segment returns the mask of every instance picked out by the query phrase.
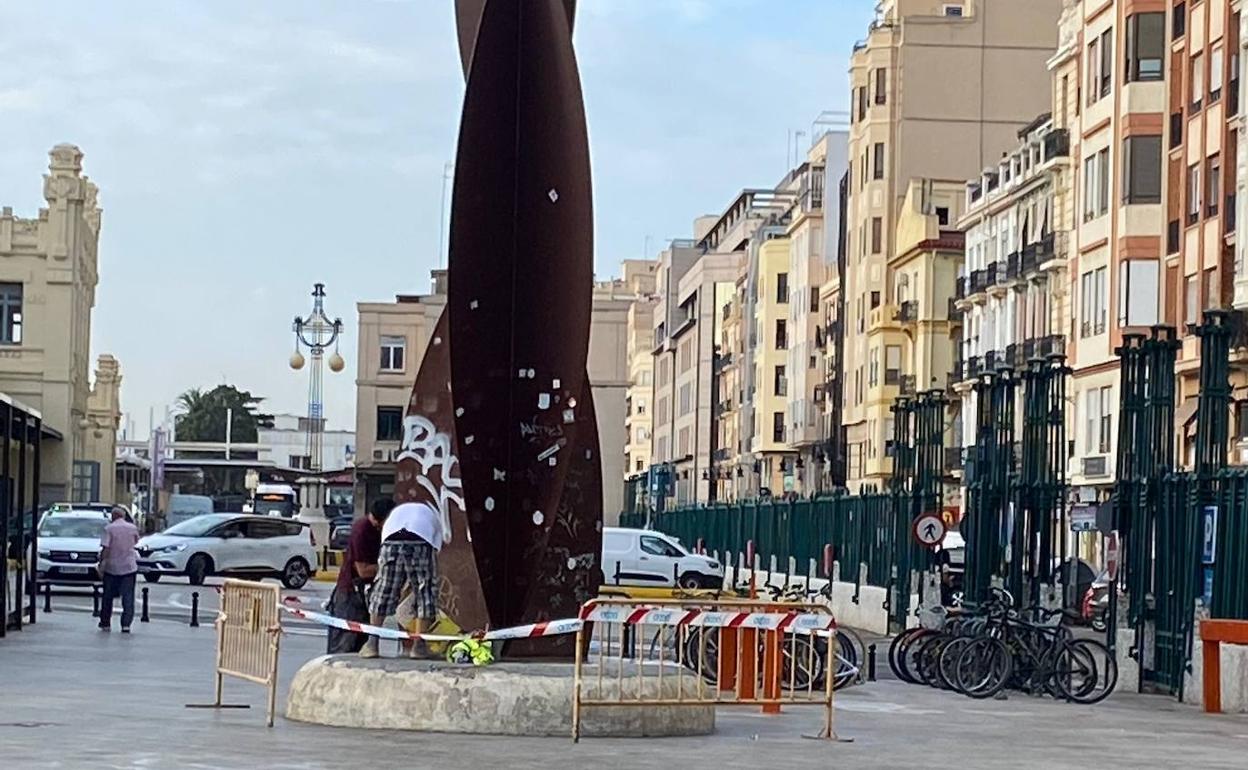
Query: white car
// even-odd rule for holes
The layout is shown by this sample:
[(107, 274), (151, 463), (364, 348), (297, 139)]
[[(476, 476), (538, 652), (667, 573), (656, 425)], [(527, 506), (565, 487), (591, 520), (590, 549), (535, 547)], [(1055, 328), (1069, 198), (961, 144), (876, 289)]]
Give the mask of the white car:
[(679, 587), (689, 589), (722, 587), (724, 576), (724, 566), (709, 556), (691, 553), (675, 539), (661, 532), (640, 529), (608, 528), (603, 530), (603, 553), (602, 568), (607, 583), (621, 585)]
[(78, 509), (58, 505), (42, 517), (38, 526), (37, 571), (39, 580), (53, 583), (88, 582), (98, 581), (97, 565), (100, 551), (100, 542), (105, 526), (110, 522), (110, 513), (94, 509)]
[(315, 540), (308, 525), (301, 522), (273, 517), (231, 513), (199, 515), (158, 533), (144, 537), (138, 542), (139, 570), (149, 583), (168, 575), (186, 576), (192, 585), (201, 585), (209, 574), (252, 578), (277, 577), (287, 588), (299, 589), (315, 574), (316, 557)]

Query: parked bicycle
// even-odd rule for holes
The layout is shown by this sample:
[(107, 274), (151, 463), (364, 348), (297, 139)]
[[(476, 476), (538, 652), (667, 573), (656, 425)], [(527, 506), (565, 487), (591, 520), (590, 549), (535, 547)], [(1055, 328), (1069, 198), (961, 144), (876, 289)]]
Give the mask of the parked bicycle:
[(1003, 589), (995, 589), (990, 599), (978, 607), (965, 605), (936, 628), (922, 626), (905, 631), (894, 639), (889, 650), (889, 666), (901, 680), (956, 691), (973, 698), (991, 698), (1007, 688), (1035, 695), (1049, 695), (1072, 702), (1091, 704), (1106, 698), (1118, 683), (1117, 661), (1104, 645), (1093, 639), (1076, 638), (1065, 621), (1069, 619), (1064, 611), (1036, 609), (1021, 612), (1013, 609), (1013, 598)]

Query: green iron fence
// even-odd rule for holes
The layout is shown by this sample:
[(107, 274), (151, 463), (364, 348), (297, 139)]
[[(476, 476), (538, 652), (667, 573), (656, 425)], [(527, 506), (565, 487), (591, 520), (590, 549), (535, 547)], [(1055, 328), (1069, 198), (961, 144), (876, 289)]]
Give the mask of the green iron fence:
[[(764, 500), (675, 509), (653, 515), (650, 527), (675, 537), (691, 548), (700, 541), (707, 552), (717, 552), (725, 562), (735, 563), (751, 541), (764, 565), (774, 557), (781, 569), (787, 569), (790, 557), (796, 561), (800, 573), (805, 574), (812, 559), (821, 566), (826, 545), (831, 545), (834, 558), (840, 562), (842, 580), (860, 586), (858, 564), (865, 564), (867, 585), (888, 587), (894, 564), (897, 533), (890, 494), (868, 494), (864, 495), (839, 495), (797, 500)], [(643, 527), (646, 523), (645, 513), (621, 515), (620, 527)]]

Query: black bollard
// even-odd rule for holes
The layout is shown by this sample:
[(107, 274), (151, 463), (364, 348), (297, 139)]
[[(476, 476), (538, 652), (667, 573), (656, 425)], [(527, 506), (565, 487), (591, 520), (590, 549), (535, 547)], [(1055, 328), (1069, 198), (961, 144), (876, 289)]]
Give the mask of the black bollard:
[(192, 592), (192, 602), (190, 624), (191, 627), (199, 627), (199, 622), (198, 618), (199, 610), (199, 592)]
[(872, 682), (876, 681), (876, 644), (872, 643), (868, 648), (867, 662), (868, 664), (868, 674), (867, 679)]
[(43, 610), (45, 614), (52, 612), (51, 597), (51, 582), (44, 582), (44, 606)]
[(141, 594), (142, 600), (140, 622), (146, 623), (150, 622), (149, 613), (149, 588), (144, 587)]
[(100, 586), (97, 584), (92, 584), (92, 591), (93, 606), (92, 617), (100, 617), (101, 607)]

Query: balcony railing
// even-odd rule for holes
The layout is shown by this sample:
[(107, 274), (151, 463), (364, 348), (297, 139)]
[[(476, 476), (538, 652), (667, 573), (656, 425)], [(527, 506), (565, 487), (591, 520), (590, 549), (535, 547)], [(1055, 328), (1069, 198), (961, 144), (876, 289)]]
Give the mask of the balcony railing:
[(898, 320), (904, 323), (918, 322), (918, 302), (914, 300), (901, 302), (898, 313)]
[(967, 278), (964, 276), (958, 276), (955, 281), (955, 289), (954, 300), (960, 300), (966, 298)]
[(1016, 344), (1011, 344), (1006, 347), (1004, 358), (1005, 365), (1018, 369), (1022, 367), (1024, 363), (1022, 356), (1022, 350), (1020, 346)]
[(994, 262), (986, 265), (984, 272), (984, 284), (985, 288), (998, 284), (998, 263)]
[(1023, 342), (1021, 352), (1022, 358), (1024, 362), (1029, 361), (1036, 358), (1039, 345), (1038, 340), (1034, 338), (1030, 338)]
[(904, 396), (912, 396), (916, 395), (916, 380), (915, 375), (903, 375), (900, 379), (900, 394)]
[(986, 289), (987, 283), (985, 282), (986, 274), (985, 270), (980, 269), (971, 272), (969, 283), (968, 294), (973, 295), (982, 292)]
[(1039, 339), (1037, 354), (1038, 356), (1047, 357), (1053, 355), (1065, 355), (1065, 337), (1061, 335), (1050, 335)]
[(1082, 467), (1083, 475), (1090, 478), (1099, 477), (1104, 477), (1108, 475), (1108, 469), (1107, 458), (1103, 456), (1082, 457)]
[(1029, 248), (1034, 254), (1034, 248), (1029, 246), (1020, 252), (1014, 252), (1008, 255), (1006, 262), (1006, 273), (1005, 280), (1010, 281), (1015, 280), (1022, 277), (1024, 272), (1023, 266)]
[(997, 368), (1003, 365), (1003, 360), (1000, 352), (995, 350), (986, 352), (983, 358), (984, 362), (984, 370), (987, 372), (995, 372)]
[(972, 379), (978, 377), (983, 373), (983, 360), (977, 356), (973, 356), (966, 360), (966, 379)]
[(962, 360), (954, 360), (949, 376), (949, 380), (950, 384), (961, 382), (965, 379), (966, 366)]
[(947, 319), (952, 322), (956, 322), (961, 320), (961, 312), (954, 298), (949, 298), (947, 305)]
[(1070, 146), (1069, 133), (1068, 129), (1061, 128), (1052, 130), (1046, 134), (1043, 141), (1044, 159), (1046, 162), (1052, 159), (1062, 157), (1068, 157), (1070, 150)]

